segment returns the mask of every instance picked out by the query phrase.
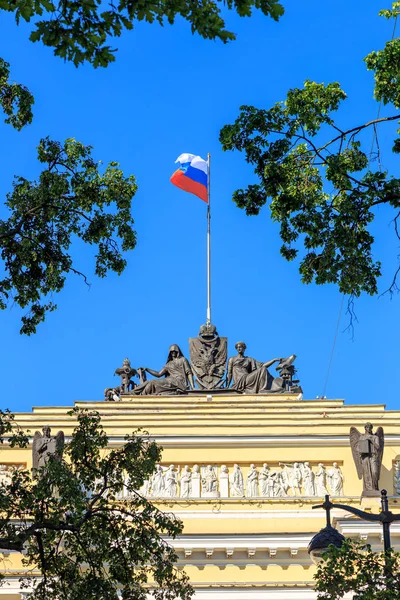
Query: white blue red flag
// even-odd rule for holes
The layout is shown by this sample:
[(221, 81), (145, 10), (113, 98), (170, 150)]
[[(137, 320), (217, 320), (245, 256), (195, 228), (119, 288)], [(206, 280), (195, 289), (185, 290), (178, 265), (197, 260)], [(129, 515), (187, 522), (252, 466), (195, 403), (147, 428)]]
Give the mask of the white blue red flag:
[(204, 202), (208, 203), (208, 163), (199, 156), (187, 153), (184, 153), (179, 156), (175, 162), (179, 163), (179, 167), (173, 174), (170, 179), (173, 184), (183, 190), (191, 193), (201, 198)]

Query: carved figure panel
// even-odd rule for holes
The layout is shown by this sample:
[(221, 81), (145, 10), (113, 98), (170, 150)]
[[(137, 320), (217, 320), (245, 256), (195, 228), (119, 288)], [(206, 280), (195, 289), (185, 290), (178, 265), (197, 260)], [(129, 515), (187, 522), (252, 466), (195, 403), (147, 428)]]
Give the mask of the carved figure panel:
[(7, 486), (11, 484), (12, 480), (13, 473), (19, 469), (25, 468), (27, 465), (19, 463), (17, 464), (0, 464), (0, 485)]
[(202, 497), (219, 497), (218, 486), (218, 482), (215, 468), (211, 465), (208, 465), (202, 469)]
[(400, 495), (400, 461), (396, 461), (393, 465), (393, 481), (394, 493), (398, 495)]
[(230, 490), (231, 496), (236, 497), (245, 497), (244, 486), (244, 480), (242, 470), (238, 464), (234, 464), (233, 471), (230, 476)]
[(197, 338), (189, 338), (190, 360), (193, 373), (196, 379), (197, 384), (200, 389), (219, 389), (223, 384), (227, 358), (227, 338), (219, 336), (215, 326), (210, 323), (200, 326), (199, 334)]
[[(139, 491), (142, 495), (156, 499), (169, 499), (178, 498), (186, 500), (204, 498), (274, 498), (297, 497), (322, 497), (328, 493), (332, 496), (342, 496), (344, 479), (340, 468), (336, 462), (327, 468), (321, 463), (313, 465), (306, 461), (293, 463), (280, 463), (276, 465), (269, 465), (265, 463), (260, 467), (254, 463), (242, 467), (237, 463), (229, 467), (225, 464), (220, 466), (212, 465), (192, 465), (176, 466), (172, 464), (168, 466), (157, 465), (154, 473), (143, 485)], [(397, 477), (400, 483), (400, 461)], [(120, 498), (127, 497), (128, 493), (121, 493)]]

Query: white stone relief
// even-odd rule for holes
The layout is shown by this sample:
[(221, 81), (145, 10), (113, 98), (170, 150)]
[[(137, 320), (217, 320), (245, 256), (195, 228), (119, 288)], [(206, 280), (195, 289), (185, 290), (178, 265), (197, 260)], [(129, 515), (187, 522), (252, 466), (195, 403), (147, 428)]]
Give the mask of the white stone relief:
[(334, 462), (332, 468), (328, 471), (327, 476), (329, 482), (329, 486), (331, 491), (331, 495), (336, 496), (343, 496), (343, 483), (344, 479), (341, 471), (336, 462)]
[(301, 496), (301, 489), (302, 473), (299, 462), (296, 462), (292, 464), (282, 463), (278, 464), (284, 468), (282, 475), (282, 479), (286, 488), (285, 493), (289, 487), (290, 488), (293, 496)]
[(399, 495), (400, 495), (400, 461), (398, 461), (394, 463), (393, 471), (393, 475), (394, 479), (393, 480), (394, 488), (394, 492)]
[(12, 477), (13, 473), (19, 469), (24, 468), (25, 465), (19, 464), (0, 464), (0, 485), (6, 486), (10, 485), (12, 481)]
[(178, 496), (178, 479), (179, 467), (177, 472), (175, 469), (175, 467), (172, 463), (168, 468), (165, 474), (165, 496), (167, 497), (174, 498)]
[(219, 493), (217, 487), (217, 478), (215, 470), (212, 465), (207, 465), (207, 467), (203, 468), (202, 479), (202, 497), (208, 497), (213, 498), (219, 497)]
[(258, 486), (258, 480), (259, 474), (254, 464), (251, 464), (247, 477), (246, 488), (247, 493), (247, 497), (259, 497)]
[(223, 497), (228, 497), (229, 495), (229, 470), (227, 466), (226, 465), (222, 465), (220, 470), (219, 479), (219, 488), (220, 496)]
[(271, 498), (279, 498), (287, 496), (286, 489), (284, 480), (282, 476), (282, 472), (278, 472), (277, 470), (270, 470), (268, 481), (268, 492), (267, 496)]
[(324, 496), (328, 494), (326, 486), (327, 479), (327, 475), (325, 466), (319, 462), (317, 471), (315, 475), (315, 479), (316, 495), (319, 496)]
[(181, 475), (180, 482), (180, 496), (183, 498), (187, 498), (191, 497), (191, 492), (192, 484), (191, 480), (192, 478), (192, 474), (188, 465), (186, 465), (183, 470)]
[(151, 495), (155, 497), (161, 497), (164, 493), (164, 489), (165, 485), (163, 469), (159, 463), (156, 467), (156, 470), (151, 479)]
[(12, 477), (12, 473), (10, 468), (6, 465), (4, 464), (0, 464), (0, 485), (7, 486), (11, 484)]
[(263, 496), (268, 496), (269, 494), (268, 483), (270, 475), (270, 470), (267, 463), (264, 463), (262, 468), (259, 474), (259, 487), (260, 495)]
[(242, 472), (240, 467), (238, 464), (234, 464), (233, 472), (230, 477), (230, 488), (231, 496), (236, 497), (244, 497), (244, 480)]
[[(226, 465), (188, 465), (176, 467), (172, 464), (168, 466), (157, 465), (154, 474), (144, 483), (138, 493), (151, 498), (169, 499), (177, 498), (186, 499), (211, 498), (268, 498), (301, 497), (322, 497), (328, 494), (332, 496), (343, 496), (343, 476), (340, 468), (335, 461), (328, 469), (322, 462), (315, 466), (306, 461), (302, 463), (280, 463), (272, 468), (265, 462), (260, 469), (255, 463), (251, 463), (244, 475), (241, 466), (236, 463), (230, 468)], [(396, 493), (400, 494), (400, 461), (394, 465), (394, 481)], [(7, 477), (5, 468), (0, 464), (0, 483)], [(130, 493), (126, 490), (118, 494), (118, 499), (128, 498)]]
[(194, 498), (199, 498), (200, 496), (200, 479), (201, 481), (200, 473), (200, 469), (199, 465), (195, 464), (193, 467), (192, 474), (192, 484), (191, 497)]
[(312, 470), (309, 462), (304, 462), (306, 463), (300, 465), (301, 470), (302, 474), (302, 482), (303, 492), (305, 496), (315, 496), (315, 486), (314, 482), (315, 478), (315, 475)]

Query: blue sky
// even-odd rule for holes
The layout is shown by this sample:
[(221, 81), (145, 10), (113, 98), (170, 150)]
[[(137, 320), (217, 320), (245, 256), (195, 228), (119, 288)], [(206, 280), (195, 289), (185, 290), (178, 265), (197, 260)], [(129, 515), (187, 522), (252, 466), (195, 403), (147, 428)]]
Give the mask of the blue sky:
[[(344, 128), (376, 117), (378, 107), (372, 96), (372, 75), (366, 71), (362, 58), (371, 50), (381, 48), (392, 33), (392, 24), (377, 16), (379, 9), (389, 7), (376, 0), (326, 3), (315, 0), (286, 0), (284, 16), (278, 24), (256, 12), (250, 20), (226, 13), (227, 27), (237, 33), (237, 40), (227, 45), (193, 36), (184, 20), (163, 28), (142, 23), (116, 41), (118, 61), (104, 71), (86, 66), (77, 69), (53, 56), (50, 49), (28, 41), (29, 26), (16, 27), (11, 16), (1, 13), (0, 55), (11, 63), (13, 79), (26, 84), (35, 95), (34, 123), (19, 133), (1, 123), (1, 196), (9, 192), (14, 174), (35, 178), (39, 171), (35, 148), (42, 136), (63, 140), (71, 136), (94, 147), (93, 157), (104, 162), (118, 160), (126, 174), (134, 173), (140, 188), (131, 205), (138, 237), (137, 248), (127, 256), (130, 265), (122, 275), (99, 280), (93, 276), (93, 253), (80, 245), (73, 250), (79, 270), (87, 272), (92, 285), (88, 290), (80, 279), (71, 277), (56, 299), (59, 306), (32, 337), (19, 336), (20, 311), (16, 306), (0, 313), (0, 372), (4, 395), (2, 407), (25, 411), (36, 405), (69, 405), (75, 400), (101, 399), (105, 387), (119, 384), (113, 373), (127, 355), (134, 366), (163, 367), (170, 343), (178, 343), (187, 356), (189, 337), (195, 336), (206, 315), (206, 207), (202, 201), (175, 188), (168, 182), (177, 156), (184, 151), (212, 157), (212, 317), (221, 335), (228, 336), (231, 355), (239, 338), (247, 342), (247, 353), (260, 361), (296, 353), (298, 370), (306, 399), (323, 393), (342, 298), (334, 286), (301, 285), (296, 263), (287, 263), (279, 254), (278, 226), (270, 221), (267, 207), (256, 217), (247, 217), (231, 200), (233, 191), (255, 179), (241, 154), (222, 152), (218, 140), (220, 127), (234, 120), (242, 103), (267, 108), (285, 97), (288, 88), (300, 86), (306, 78), (321, 82), (340, 81), (349, 98), (340, 116)], [(358, 319), (353, 339), (345, 329), (349, 321), (343, 310), (327, 391), (329, 398), (345, 398), (348, 403), (386, 403), (389, 409), (399, 408), (399, 394), (396, 380), (400, 298), (360, 297), (355, 306)], [(376, 257), (383, 261), (382, 291), (388, 287), (397, 264), (398, 247), (390, 225), (391, 213), (381, 209), (373, 229), (377, 236)], [(398, 172), (398, 158), (390, 153), (390, 130), (382, 128), (380, 136), (384, 167)]]

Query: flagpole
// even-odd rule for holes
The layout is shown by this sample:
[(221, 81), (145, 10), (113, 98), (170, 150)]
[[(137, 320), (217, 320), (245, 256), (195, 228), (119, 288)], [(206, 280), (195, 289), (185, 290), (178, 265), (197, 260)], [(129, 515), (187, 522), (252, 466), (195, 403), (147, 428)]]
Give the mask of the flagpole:
[(208, 176), (207, 181), (207, 197), (208, 201), (207, 212), (207, 317), (206, 322), (207, 324), (211, 323), (211, 231), (210, 190), (210, 153), (208, 153), (207, 156)]

